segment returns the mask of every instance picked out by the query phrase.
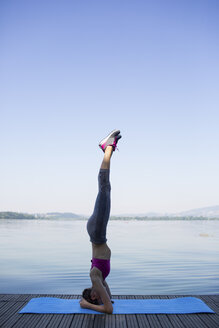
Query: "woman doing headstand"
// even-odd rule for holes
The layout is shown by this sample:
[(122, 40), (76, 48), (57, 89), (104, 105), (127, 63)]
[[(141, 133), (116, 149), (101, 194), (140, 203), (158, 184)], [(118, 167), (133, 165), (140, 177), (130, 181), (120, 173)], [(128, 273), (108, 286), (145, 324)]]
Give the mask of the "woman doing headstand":
[(109, 179), (110, 169), (110, 161), (113, 151), (115, 151), (118, 141), (121, 137), (119, 130), (113, 130), (106, 138), (101, 141), (99, 145), (105, 154), (98, 175), (98, 181), (99, 189), (95, 204), (94, 211), (87, 223), (87, 229), (92, 245), (92, 263), (90, 271), (90, 277), (92, 285), (90, 288), (86, 288), (83, 292), (80, 304), (82, 308), (86, 308), (101, 312), (110, 314), (113, 312), (113, 308), (111, 300), (111, 295), (109, 287), (105, 280), (110, 271), (110, 263), (111, 251), (106, 242), (106, 231), (110, 213), (110, 195), (111, 187)]

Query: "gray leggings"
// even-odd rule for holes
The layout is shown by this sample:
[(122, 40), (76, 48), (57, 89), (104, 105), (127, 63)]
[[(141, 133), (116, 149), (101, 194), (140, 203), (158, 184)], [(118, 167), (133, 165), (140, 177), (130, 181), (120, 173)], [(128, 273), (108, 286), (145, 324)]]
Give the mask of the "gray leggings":
[(101, 244), (106, 243), (107, 239), (106, 238), (106, 231), (110, 213), (110, 203), (111, 205), (110, 195), (111, 187), (109, 179), (109, 173), (110, 173), (108, 169), (100, 169), (98, 176), (98, 181), (99, 191), (96, 200), (93, 214), (89, 219), (87, 223), (87, 230), (90, 237), (90, 241), (95, 244)]

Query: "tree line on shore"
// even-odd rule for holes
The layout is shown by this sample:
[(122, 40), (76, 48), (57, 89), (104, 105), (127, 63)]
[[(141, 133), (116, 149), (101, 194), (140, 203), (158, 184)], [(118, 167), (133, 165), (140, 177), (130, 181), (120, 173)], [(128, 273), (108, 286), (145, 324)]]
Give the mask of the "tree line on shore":
[[(70, 213), (57, 213), (40, 214), (32, 214), (13, 212), (8, 212), (10, 211), (6, 212), (0, 212), (0, 219), (5, 219), (34, 220), (38, 219), (39, 220), (62, 220), (66, 219), (81, 220), (86, 220), (89, 218), (85, 216), (81, 216), (74, 214), (70, 215)], [(219, 220), (219, 218), (215, 217), (211, 218), (200, 216), (154, 216), (156, 217), (150, 216), (130, 216), (132, 217), (126, 216), (112, 216), (111, 215), (110, 220), (131, 221), (129, 220), (146, 221), (157, 221), (161, 220), (174, 221), (186, 220), (184, 221), (193, 220)]]

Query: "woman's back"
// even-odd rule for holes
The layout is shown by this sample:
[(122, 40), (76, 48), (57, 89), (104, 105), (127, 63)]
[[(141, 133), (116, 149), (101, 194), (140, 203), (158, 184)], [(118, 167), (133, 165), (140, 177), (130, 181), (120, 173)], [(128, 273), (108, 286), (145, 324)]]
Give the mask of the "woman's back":
[(101, 259), (105, 259), (109, 260), (111, 256), (111, 251), (107, 244), (106, 243), (102, 244), (96, 244), (92, 243), (92, 258)]

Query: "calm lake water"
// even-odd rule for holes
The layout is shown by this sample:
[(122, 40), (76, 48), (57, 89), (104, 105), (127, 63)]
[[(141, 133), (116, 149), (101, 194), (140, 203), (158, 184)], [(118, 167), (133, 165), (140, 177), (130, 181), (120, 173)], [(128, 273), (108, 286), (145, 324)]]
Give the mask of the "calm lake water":
[[(148, 294), (152, 295), (173, 294), (183, 295), (194, 294), (219, 294), (219, 221), (110, 221), (108, 225), (108, 243), (112, 251), (111, 272), (107, 279), (113, 295)], [(32, 220), (0, 220), (0, 293), (25, 293), (80, 294), (84, 288), (90, 286), (89, 274), (91, 255), (91, 245), (86, 230), (86, 221)]]

